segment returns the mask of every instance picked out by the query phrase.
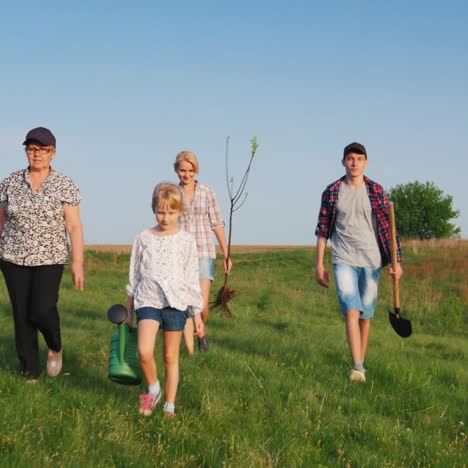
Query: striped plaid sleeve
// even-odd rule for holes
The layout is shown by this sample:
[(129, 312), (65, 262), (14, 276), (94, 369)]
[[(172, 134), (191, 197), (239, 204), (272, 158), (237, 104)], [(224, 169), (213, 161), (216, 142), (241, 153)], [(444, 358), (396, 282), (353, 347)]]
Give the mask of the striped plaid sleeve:
[[(389, 221), (390, 216), (389, 211), (389, 200), (387, 195), (383, 188), (379, 185), (375, 183), (375, 188), (379, 196), (380, 202), (380, 207), (382, 214), (380, 222), (379, 235), (382, 241), (389, 263), (391, 263), (391, 231)], [(399, 239), (398, 233), (396, 233), (397, 249), (397, 262), (401, 264), (402, 258), (401, 247)]]
[(317, 226), (314, 234), (318, 237), (323, 237), (328, 239), (330, 234), (329, 231), (329, 221), (330, 211), (329, 207), (330, 191), (328, 187), (322, 194), (321, 200), (321, 204), (319, 212)]
[(210, 187), (206, 185), (207, 191), (207, 206), (210, 223), (211, 228), (214, 229), (221, 226), (224, 226), (224, 220), (223, 222), (221, 211), (215, 195), (214, 190)]

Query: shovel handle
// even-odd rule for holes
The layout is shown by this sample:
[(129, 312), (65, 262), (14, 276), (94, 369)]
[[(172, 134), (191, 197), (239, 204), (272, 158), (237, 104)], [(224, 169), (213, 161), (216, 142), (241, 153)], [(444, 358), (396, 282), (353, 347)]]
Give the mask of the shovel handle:
[[(390, 219), (391, 241), (391, 248), (392, 268), (395, 272), (397, 265), (397, 250), (396, 231), (394, 209), (394, 205), (392, 201), (389, 204)], [(393, 287), (394, 305), (395, 309), (400, 310), (399, 287), (399, 281), (393, 276)]]

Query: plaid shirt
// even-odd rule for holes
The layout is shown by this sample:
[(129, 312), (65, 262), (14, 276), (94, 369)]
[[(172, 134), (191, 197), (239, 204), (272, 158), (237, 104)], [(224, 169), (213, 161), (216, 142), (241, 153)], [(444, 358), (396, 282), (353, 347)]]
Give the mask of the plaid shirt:
[(183, 216), (180, 218), (181, 222), (181, 226), (184, 230), (193, 234), (195, 238), (197, 246), (198, 257), (215, 259), (216, 255), (215, 246), (213, 241), (212, 230), (216, 228), (224, 225), (220, 209), (213, 189), (209, 186), (196, 182), (194, 196), (191, 202), (184, 198), (185, 211)]
[[(382, 186), (364, 176), (364, 180), (367, 190), (372, 210), (375, 215), (377, 223), (377, 238), (382, 260), (382, 267), (391, 263), (391, 235), (389, 221), (389, 203), (388, 198)], [(327, 186), (322, 195), (317, 227), (315, 233), (317, 237), (331, 238), (335, 227), (337, 212), (336, 208), (339, 194), (340, 187), (345, 177), (345, 176)], [(401, 252), (399, 240), (397, 235), (397, 260), (401, 263)]]

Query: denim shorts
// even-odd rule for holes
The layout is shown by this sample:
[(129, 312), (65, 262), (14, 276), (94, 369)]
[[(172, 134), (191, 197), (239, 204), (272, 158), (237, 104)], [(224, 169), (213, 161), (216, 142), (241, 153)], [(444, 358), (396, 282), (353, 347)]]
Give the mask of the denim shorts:
[(212, 282), (214, 279), (215, 259), (213, 259), (206, 257), (201, 257), (203, 258), (199, 258), (199, 279), (210, 279)]
[(341, 263), (333, 264), (333, 270), (336, 288), (342, 314), (345, 317), (348, 310), (360, 310), (360, 319), (369, 319), (373, 318), (378, 296), (378, 285), (380, 274), (380, 268), (355, 267)]
[(177, 309), (169, 307), (161, 309), (159, 309), (152, 307), (143, 307), (136, 310), (137, 322), (148, 319), (158, 321), (162, 330), (169, 331), (183, 331), (185, 327), (186, 321), (188, 316), (187, 311), (181, 311)]

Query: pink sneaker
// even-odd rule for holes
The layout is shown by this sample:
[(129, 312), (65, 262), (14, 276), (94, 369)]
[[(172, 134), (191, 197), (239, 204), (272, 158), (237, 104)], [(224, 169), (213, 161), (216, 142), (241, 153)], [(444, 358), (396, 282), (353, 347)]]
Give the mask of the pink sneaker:
[(151, 415), (154, 408), (160, 399), (162, 393), (154, 394), (148, 393), (139, 395), (139, 413), (143, 415), (147, 416)]

